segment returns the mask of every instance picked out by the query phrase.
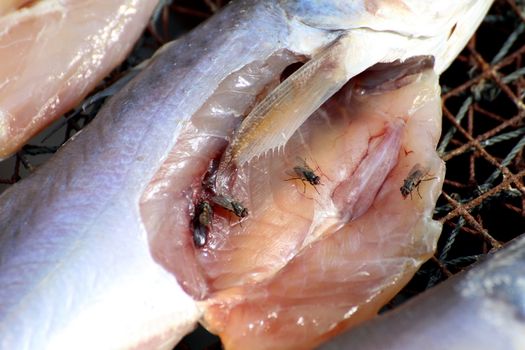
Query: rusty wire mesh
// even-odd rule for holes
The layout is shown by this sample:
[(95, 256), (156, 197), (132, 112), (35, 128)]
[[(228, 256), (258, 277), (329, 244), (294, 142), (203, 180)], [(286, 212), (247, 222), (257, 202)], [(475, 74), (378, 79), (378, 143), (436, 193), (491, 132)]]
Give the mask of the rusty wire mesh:
[(443, 230), (435, 256), (421, 268), (411, 282), (391, 303), (389, 307), (396, 306), (411, 297), (459, 272), (480, 259), (489, 252), (500, 249), (505, 243), (525, 232), (525, 188), (523, 181), (525, 174), (525, 161), (523, 155), (525, 143), (525, 105), (523, 101), (525, 94), (525, 42), (523, 34), (525, 30), (525, 3), (512, 0), (500, 0), (495, 2), (488, 15), (465, 49), (441, 78), (443, 110), (443, 132), (438, 148), (438, 152), (447, 165), (446, 177), (441, 196), (436, 207), (434, 218), (443, 223)]
[[(442, 193), (435, 210), (435, 218), (443, 223), (443, 231), (435, 256), (423, 266), (410, 283), (386, 308), (391, 308), (467, 267), (491, 251), (499, 249), (506, 242), (525, 232), (525, 161), (523, 155), (525, 143), (525, 105), (523, 101), (525, 94), (525, 1), (497, 0), (468, 46), (441, 77), (443, 109), (443, 133), (437, 150), (447, 165), (447, 173)], [(211, 0), (164, 0), (155, 13), (154, 18), (132, 53), (122, 65), (111, 73), (90, 97), (34, 139), (16, 155), (0, 164), (0, 191), (24, 177), (45, 160), (66, 140), (92, 120), (105, 98), (104, 94), (97, 94), (128, 73), (130, 68), (147, 58), (161, 45), (175, 38), (210, 16), (229, 1)], [(195, 339), (204, 337), (211, 347), (221, 347), (217, 341), (204, 335), (199, 333), (180, 343), (177, 348), (188, 349)]]

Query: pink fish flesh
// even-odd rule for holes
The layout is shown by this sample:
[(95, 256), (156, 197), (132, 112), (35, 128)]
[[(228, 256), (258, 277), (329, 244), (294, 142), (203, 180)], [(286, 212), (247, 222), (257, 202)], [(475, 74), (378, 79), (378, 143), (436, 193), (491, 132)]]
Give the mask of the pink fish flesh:
[(0, 2), (0, 159), (4, 159), (20, 149), (27, 141), (41, 130), (77, 104), (114, 68), (125, 58), (144, 28), (158, 0), (122, 0), (112, 1), (90, 0), (42, 0), (38, 1), (11, 0)]

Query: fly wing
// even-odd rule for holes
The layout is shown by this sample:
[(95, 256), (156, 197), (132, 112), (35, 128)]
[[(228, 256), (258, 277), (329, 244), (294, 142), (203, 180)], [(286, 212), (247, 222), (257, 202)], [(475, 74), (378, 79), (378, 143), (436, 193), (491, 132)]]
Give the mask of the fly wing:
[(422, 177), (426, 175), (430, 172), (430, 167), (427, 165), (424, 166), (419, 163), (416, 163), (411, 169), (409, 173), (409, 176), (413, 176), (417, 173), (419, 177)]
[(219, 196), (215, 196), (211, 199), (213, 203), (217, 204), (218, 205), (223, 208), (233, 212), (234, 210), (232, 203), (233, 200), (227, 197), (222, 195), (217, 195)]

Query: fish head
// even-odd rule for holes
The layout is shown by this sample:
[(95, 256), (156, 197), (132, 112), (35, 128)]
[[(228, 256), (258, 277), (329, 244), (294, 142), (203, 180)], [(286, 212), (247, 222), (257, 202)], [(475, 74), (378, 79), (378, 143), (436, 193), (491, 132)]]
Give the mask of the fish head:
[[(383, 47), (389, 47), (392, 51), (380, 59), (381, 63), (421, 55), (433, 55), (436, 60), (435, 70), (439, 74), (446, 69), (463, 48), (478, 26), (494, 0), (449, 0), (441, 1), (419, 0), (330, 0), (326, 1), (310, 0), (299, 0), (293, 1), (281, 0), (280, 4), (290, 19), (309, 27), (331, 32), (348, 32), (365, 31), (367, 38), (367, 46), (362, 47), (363, 51), (372, 46), (379, 46), (372, 43), (383, 42)], [(400, 41), (383, 38), (385, 33), (405, 39)], [(407, 40), (418, 45), (407, 45)]]
[[(463, 48), (489, 9), (492, 0), (431, 1), (405, 0), (368, 0), (352, 1), (334, 0), (328, 1), (298, 0), (294, 1), (281, 1), (280, 5), (287, 15), (290, 32), (288, 43), (290, 50), (302, 56), (311, 57), (309, 61), (290, 76), (246, 117), (231, 142), (227, 158), (237, 165), (242, 165), (256, 157), (281, 148), (304, 121), (323, 103), (351, 79), (370, 68), (383, 63), (402, 63), (418, 57), (426, 57), (425, 62), (433, 62), (433, 69), (439, 76)], [(423, 63), (422, 70), (428, 68)]]

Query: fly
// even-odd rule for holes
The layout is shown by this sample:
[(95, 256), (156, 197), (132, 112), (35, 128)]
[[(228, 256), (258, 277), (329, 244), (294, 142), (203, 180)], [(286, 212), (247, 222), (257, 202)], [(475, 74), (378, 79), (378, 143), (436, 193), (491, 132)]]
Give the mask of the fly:
[(422, 197), (419, 191), (419, 187), (422, 181), (427, 181), (435, 179), (437, 177), (427, 178), (425, 180), (425, 176), (431, 171), (427, 168), (424, 168), (418, 163), (413, 166), (408, 175), (405, 179), (400, 191), (404, 199), (410, 194), (412, 200), (412, 193), (415, 188), (420, 198)]
[(213, 197), (212, 198), (213, 203), (233, 213), (240, 218), (246, 218), (249, 214), (248, 209), (240, 202), (226, 195), (219, 194)]
[(304, 159), (298, 158), (302, 164), (294, 167), (293, 170), (295, 174), (292, 176), (297, 176), (292, 178), (286, 180), (286, 181), (295, 180), (301, 180), (303, 184), (304, 188), (304, 192), (306, 192), (306, 186), (305, 181), (312, 185), (319, 195), (319, 192), (316, 187), (316, 186), (321, 184), (321, 178), (317, 175), (313, 169), (311, 169)]
[(193, 220), (193, 240), (196, 247), (202, 247), (206, 244), (208, 236), (209, 229), (211, 225), (213, 217), (213, 210), (209, 202), (204, 200), (199, 202), (195, 209), (195, 214)]

